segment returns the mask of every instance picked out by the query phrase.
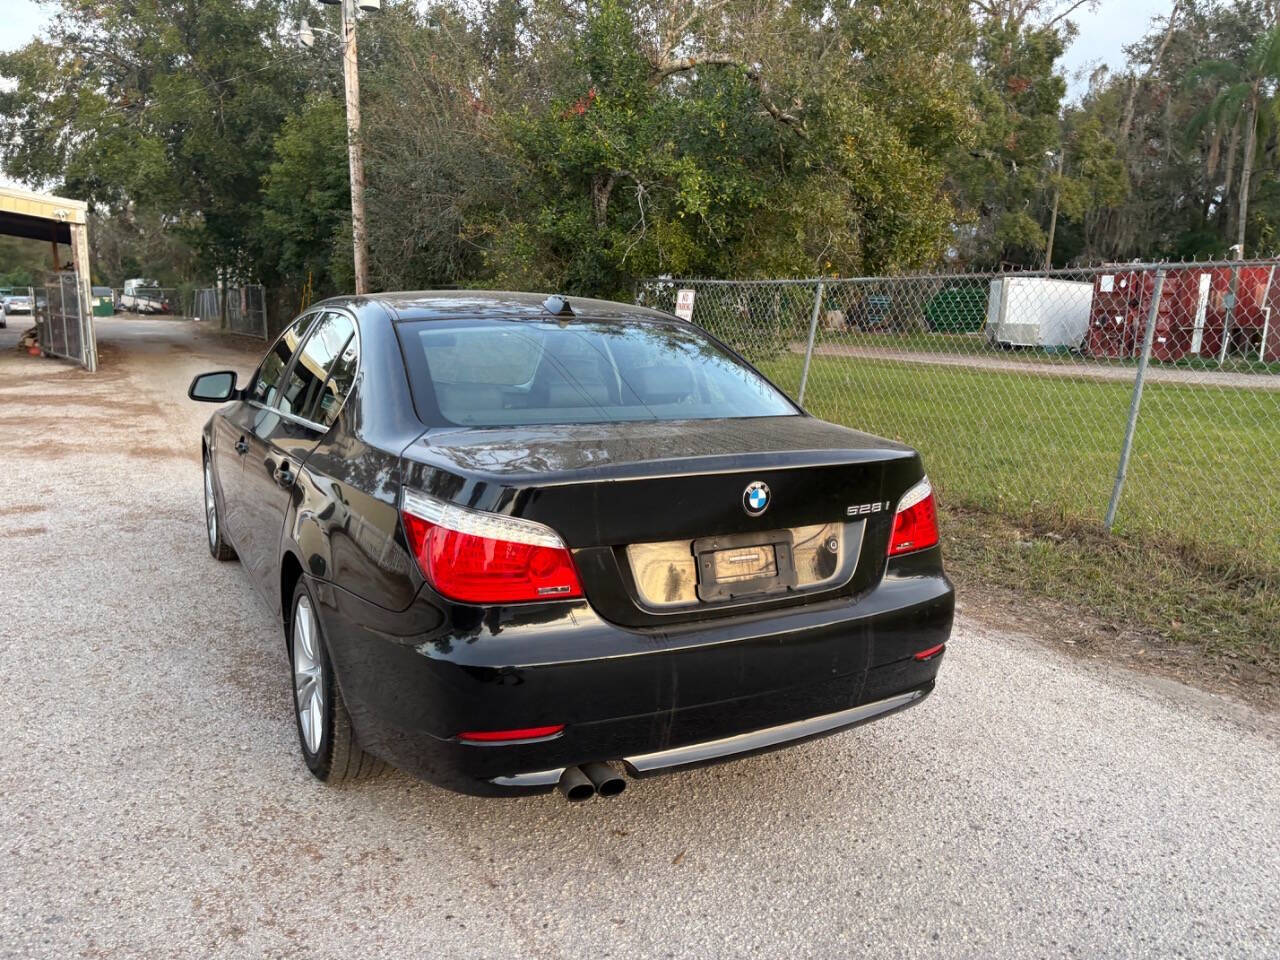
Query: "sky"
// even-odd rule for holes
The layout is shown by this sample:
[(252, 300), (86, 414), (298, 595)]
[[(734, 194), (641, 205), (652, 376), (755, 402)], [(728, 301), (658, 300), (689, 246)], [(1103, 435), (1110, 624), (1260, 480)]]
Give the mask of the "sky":
[[(1114, 70), (1124, 65), (1123, 47), (1144, 35), (1153, 17), (1168, 13), (1173, 0), (1100, 0), (1095, 10), (1083, 8), (1072, 17), (1080, 31), (1061, 63), (1068, 80), (1068, 98), (1074, 100), (1086, 91), (1089, 72), (1099, 64), (1105, 64)], [(23, 45), (48, 21), (52, 7), (39, 5), (33, 0), (0, 0), (5, 15), (0, 22), (0, 50), (14, 49)], [(0, 183), (11, 182), (0, 173)]]
[(1141, 38), (1147, 31), (1153, 17), (1169, 14), (1173, 0), (1102, 0), (1093, 12), (1083, 8), (1072, 17), (1079, 31), (1060, 63), (1068, 81), (1068, 99), (1076, 100), (1087, 90), (1089, 72), (1101, 62), (1115, 71), (1124, 65), (1123, 47)]
[(2, 0), (6, 15), (0, 23), (0, 49), (9, 50), (24, 45), (49, 18), (49, 8), (41, 8), (31, 0)]

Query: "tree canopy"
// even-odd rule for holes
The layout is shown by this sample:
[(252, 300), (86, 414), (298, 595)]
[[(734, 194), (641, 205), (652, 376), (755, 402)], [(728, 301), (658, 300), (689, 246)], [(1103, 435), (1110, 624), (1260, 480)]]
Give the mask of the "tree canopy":
[[(1054, 262), (1221, 254), (1240, 237), (1249, 252), (1273, 252), (1280, 223), (1276, 114), (1278, 38), (1274, 0), (1177, 0), (1129, 52), (1125, 70), (1096, 73), (1081, 101), (1068, 104), (1061, 60), (1075, 33), (1070, 18), (1089, 4), (1043, 0), (845, 0), (837, 4), (758, 0), (488, 0), (482, 3), (385, 1), (382, 13), (362, 18), (359, 29), (370, 254), (376, 288), (485, 284), (626, 297), (637, 277), (650, 274), (740, 276), (884, 273), (955, 263), (978, 266), (1042, 264), (1055, 208)], [(296, 0), (64, 0), (46, 35), (1, 57), (0, 160), (10, 176), (90, 200), (105, 239), (97, 252), (104, 280), (125, 269), (180, 279), (230, 278), (322, 293), (351, 286), (349, 186), (338, 38), (319, 30), (312, 50), (295, 42), (299, 19), (336, 32), (335, 10)]]

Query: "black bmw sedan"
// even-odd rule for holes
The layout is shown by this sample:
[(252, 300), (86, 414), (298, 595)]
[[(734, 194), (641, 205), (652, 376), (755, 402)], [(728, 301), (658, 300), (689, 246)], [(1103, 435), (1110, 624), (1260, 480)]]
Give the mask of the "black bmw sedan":
[(454, 290), (337, 298), (313, 306), (284, 330), (243, 388), (229, 371), (196, 376), (189, 397), (224, 404), (204, 427), (202, 445), (208, 545), (217, 560), (239, 559), (282, 626), (292, 677), (301, 755), (314, 775), (331, 783), (376, 772), (387, 762), (452, 790), (484, 796), (562, 790), (571, 800), (618, 793), (632, 777), (764, 751), (840, 730), (916, 704), (932, 690), (953, 620), (953, 591), (942, 568), (933, 492), (916, 451), (809, 416), (735, 353), (699, 328), (665, 313), (607, 301)]

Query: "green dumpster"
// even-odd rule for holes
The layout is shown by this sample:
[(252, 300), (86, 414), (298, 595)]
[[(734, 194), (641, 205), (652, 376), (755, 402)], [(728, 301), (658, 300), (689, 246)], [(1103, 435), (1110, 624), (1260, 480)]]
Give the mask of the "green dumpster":
[(927, 304), (925, 310), (926, 324), (931, 331), (947, 333), (974, 333), (981, 330), (985, 321), (988, 296), (986, 285), (966, 284), (942, 288)]
[(114, 304), (114, 291), (109, 287), (93, 286), (92, 291), (92, 315), (97, 316), (111, 316), (115, 313)]

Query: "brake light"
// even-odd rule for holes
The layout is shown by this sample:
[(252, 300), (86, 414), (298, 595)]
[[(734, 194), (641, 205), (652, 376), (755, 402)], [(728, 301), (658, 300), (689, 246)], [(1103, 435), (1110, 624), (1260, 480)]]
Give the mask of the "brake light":
[(467, 509), (406, 489), (402, 501), (402, 516), (409, 546), (423, 575), (438, 592), (450, 599), (464, 603), (491, 604), (557, 600), (582, 597), (582, 589), (568, 548), (552, 529), (531, 521)]
[(497, 731), (479, 731), (465, 732), (458, 734), (458, 739), (465, 742), (484, 743), (508, 743), (544, 739), (559, 735), (564, 729), (564, 724)]
[(936, 545), (939, 540), (935, 499), (929, 479), (925, 477), (905, 493), (900, 501), (894, 518), (893, 529), (888, 548), (888, 556), (894, 556), (921, 550)]

